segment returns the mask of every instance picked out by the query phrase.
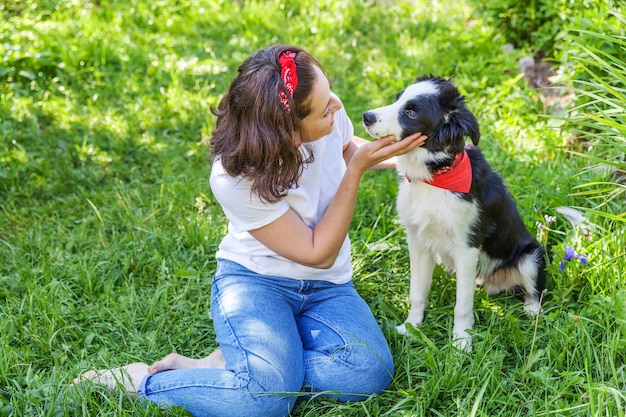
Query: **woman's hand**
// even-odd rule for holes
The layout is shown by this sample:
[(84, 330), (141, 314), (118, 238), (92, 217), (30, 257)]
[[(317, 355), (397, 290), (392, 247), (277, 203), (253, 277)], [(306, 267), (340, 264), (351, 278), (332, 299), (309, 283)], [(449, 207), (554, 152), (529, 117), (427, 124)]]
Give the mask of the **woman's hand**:
[(387, 160), (396, 156), (402, 155), (418, 148), (426, 141), (427, 137), (419, 132), (406, 137), (398, 142), (393, 135), (385, 136), (371, 142), (366, 142), (361, 146), (354, 150), (349, 160), (349, 169), (355, 169), (362, 174), (367, 170)]

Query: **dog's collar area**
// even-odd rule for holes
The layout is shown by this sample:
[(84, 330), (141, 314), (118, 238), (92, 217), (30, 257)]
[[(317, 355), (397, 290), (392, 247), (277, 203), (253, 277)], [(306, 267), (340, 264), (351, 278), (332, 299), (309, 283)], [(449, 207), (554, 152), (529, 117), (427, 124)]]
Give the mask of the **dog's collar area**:
[[(451, 165), (438, 170), (434, 173), (430, 181), (422, 181), (433, 186), (455, 192), (468, 193), (471, 187), (472, 175), (471, 163), (466, 151), (462, 151), (464, 152), (456, 154), (454, 161)], [(408, 182), (412, 182), (411, 178), (407, 174), (406, 178)]]
[(443, 167), (439, 169), (432, 174), (433, 178), (435, 177), (451, 171), (452, 169), (456, 168), (459, 163), (460, 160), (463, 156), (465, 154), (460, 152), (455, 155), (454, 159), (450, 165), (446, 166)]

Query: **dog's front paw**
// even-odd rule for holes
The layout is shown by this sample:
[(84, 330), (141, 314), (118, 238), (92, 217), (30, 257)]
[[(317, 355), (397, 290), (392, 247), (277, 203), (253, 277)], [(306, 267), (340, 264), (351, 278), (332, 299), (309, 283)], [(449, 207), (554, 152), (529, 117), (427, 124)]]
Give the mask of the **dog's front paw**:
[(403, 335), (407, 334), (406, 324), (410, 324), (414, 327), (417, 327), (421, 325), (423, 320), (424, 314), (424, 310), (420, 308), (411, 307), (408, 315), (404, 323), (396, 328), (399, 334), (403, 334)]
[(468, 333), (464, 331), (458, 332), (453, 332), (453, 345), (456, 349), (464, 351), (468, 353), (472, 351), (472, 337)]
[(417, 322), (411, 322), (413, 321), (407, 319), (404, 323), (396, 327), (397, 332), (402, 335), (407, 335), (408, 333), (407, 324), (412, 326), (415, 328), (419, 327), (421, 323), (421, 321)]
[(406, 323), (401, 324), (403, 325), (396, 326), (396, 330), (399, 334), (404, 335), (408, 334), (407, 333)]

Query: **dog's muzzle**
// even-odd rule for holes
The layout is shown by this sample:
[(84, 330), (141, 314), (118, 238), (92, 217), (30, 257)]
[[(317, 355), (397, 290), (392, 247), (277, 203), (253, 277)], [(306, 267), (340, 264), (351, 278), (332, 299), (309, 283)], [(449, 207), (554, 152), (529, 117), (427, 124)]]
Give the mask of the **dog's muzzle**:
[(373, 112), (370, 111), (363, 113), (362, 119), (363, 121), (363, 125), (367, 128), (376, 123), (378, 119), (376, 114)]

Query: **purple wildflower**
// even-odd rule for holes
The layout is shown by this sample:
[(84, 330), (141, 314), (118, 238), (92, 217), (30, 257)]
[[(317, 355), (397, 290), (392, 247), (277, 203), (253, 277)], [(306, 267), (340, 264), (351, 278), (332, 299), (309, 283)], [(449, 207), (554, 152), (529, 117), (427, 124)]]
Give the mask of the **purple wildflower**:
[(566, 263), (567, 262), (574, 259), (578, 259), (583, 265), (586, 265), (588, 260), (586, 255), (576, 253), (574, 247), (572, 246), (567, 246), (565, 250), (565, 256), (563, 259), (560, 263), (559, 270), (562, 272)]

